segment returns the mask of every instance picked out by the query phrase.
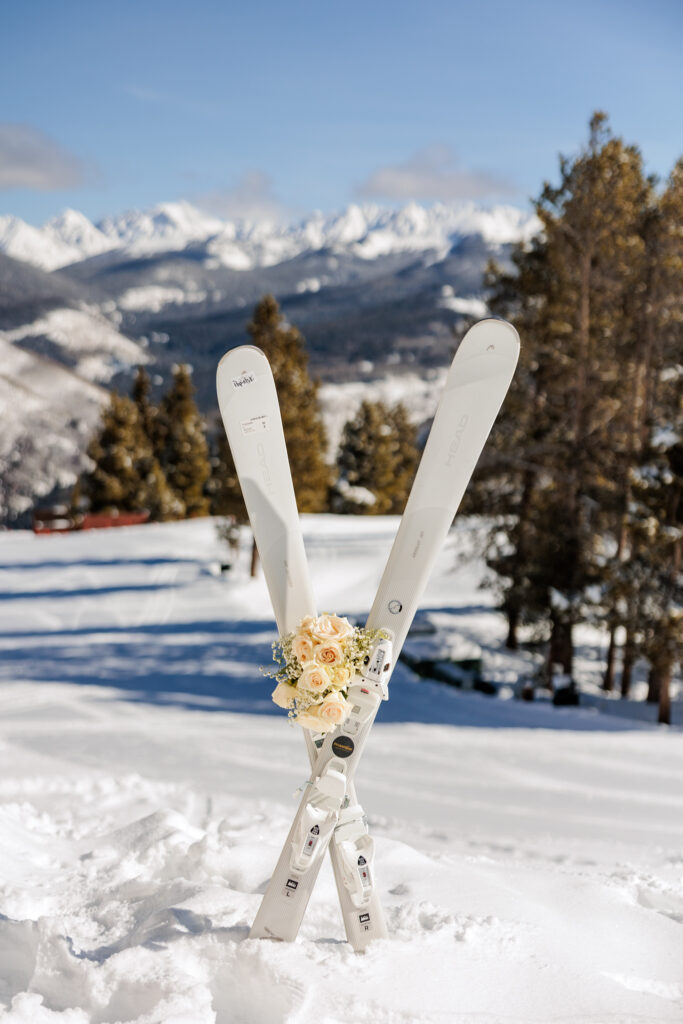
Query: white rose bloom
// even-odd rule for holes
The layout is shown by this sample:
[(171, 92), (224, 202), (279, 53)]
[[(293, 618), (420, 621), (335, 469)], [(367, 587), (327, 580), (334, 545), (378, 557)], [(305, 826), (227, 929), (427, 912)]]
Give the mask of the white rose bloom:
[(313, 649), (313, 656), (316, 663), (328, 667), (337, 666), (342, 664), (344, 660), (344, 654), (341, 646), (336, 640), (329, 640), (317, 643)]
[(301, 666), (305, 665), (309, 662), (313, 660), (314, 652), (313, 644), (310, 638), (298, 633), (292, 643), (292, 651)]
[(328, 719), (321, 717), (322, 705), (314, 705), (305, 712), (298, 714), (295, 719), (298, 725), (318, 733), (330, 732), (335, 728), (335, 724)]
[(325, 698), (320, 706), (319, 713), (321, 720), (327, 723), (331, 723), (332, 727), (342, 724), (346, 719), (351, 710), (351, 703), (343, 698), (339, 693), (334, 693), (329, 695)]
[(340, 642), (350, 636), (353, 631), (353, 627), (347, 619), (334, 615), (326, 614), (318, 617), (312, 630), (313, 635), (320, 641), (333, 640)]
[(314, 694), (321, 695), (331, 684), (330, 678), (324, 667), (315, 665), (310, 665), (305, 667), (298, 681), (298, 686), (302, 689)]
[(299, 635), (310, 635), (315, 627), (317, 621), (314, 616), (308, 615), (303, 618), (296, 632)]
[(332, 684), (335, 689), (343, 689), (347, 688), (351, 680), (351, 672), (347, 665), (342, 665), (335, 666), (332, 678)]
[(294, 686), (285, 682), (279, 682), (272, 694), (272, 699), (280, 708), (289, 709), (293, 707), (297, 696), (297, 688)]

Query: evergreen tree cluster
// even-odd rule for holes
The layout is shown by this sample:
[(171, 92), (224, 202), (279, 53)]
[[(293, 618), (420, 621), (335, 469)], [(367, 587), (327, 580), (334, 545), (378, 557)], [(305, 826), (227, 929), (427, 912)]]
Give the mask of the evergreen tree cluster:
[[(331, 509), (338, 512), (373, 514), (402, 512), (417, 464), (416, 431), (402, 406), (388, 407), (380, 402), (363, 402), (356, 416), (345, 425), (335, 467), (327, 462), (327, 439), (318, 403), (318, 383), (310, 378), (304, 340), (298, 329), (286, 323), (275, 299), (267, 294), (257, 305), (247, 331), (253, 343), (265, 353), (270, 363), (279, 397), (286, 443), (299, 512), (321, 512)], [(214, 453), (211, 489), (212, 512), (245, 521), (246, 515), (234, 465), (226, 439), (220, 430)]]
[(508, 646), (514, 649), (522, 623), (549, 630), (548, 669), (559, 663), (571, 675), (576, 626), (587, 621), (607, 627), (610, 639), (604, 688), (615, 687), (618, 645), (621, 649), (621, 693), (628, 695), (635, 658), (644, 656), (650, 664), (650, 699), (660, 701), (660, 720), (668, 720), (669, 681), (683, 648), (681, 553), (683, 540), (682, 366), (683, 362), (683, 158), (663, 186), (644, 174), (640, 151), (612, 135), (604, 113), (592, 118), (588, 143), (576, 160), (561, 159), (558, 185), (546, 184), (535, 204), (543, 231), (529, 244), (517, 248), (512, 273), (491, 265), (488, 274), (492, 309), (516, 324), (522, 339), (522, 360), (497, 433), (497, 471), (481, 483), (488, 509), (500, 517), (490, 539), (489, 564), (499, 575), (502, 605), (509, 621)]
[(88, 447), (88, 455), (94, 465), (79, 479), (72, 502), (78, 506), (83, 500), (92, 512), (148, 511), (152, 520), (169, 520), (208, 514), (209, 504), (205, 491), (210, 472), (207, 442), (202, 421), (193, 398), (193, 387), (189, 368), (183, 364), (174, 369), (173, 384), (157, 406), (150, 401), (150, 378), (143, 368), (138, 369), (131, 398), (113, 392), (103, 413), (101, 426)]
[[(131, 398), (113, 393), (102, 417), (102, 423), (87, 452), (94, 465), (77, 484), (74, 503), (85, 500), (91, 511), (149, 511), (151, 520), (161, 520), (213, 514), (246, 523), (247, 517), (231, 452), (221, 424), (209, 439), (195, 403), (189, 368), (180, 365), (175, 371), (172, 387), (156, 406), (150, 400), (150, 378), (142, 368), (137, 372)], [(267, 294), (257, 305), (246, 329), (253, 343), (265, 352), (271, 366), (279, 398), (287, 449), (300, 512), (342, 511), (379, 514), (402, 512), (417, 464), (416, 431), (402, 405), (388, 407), (380, 402), (364, 402), (354, 419), (346, 424), (338, 456), (338, 470), (327, 461), (327, 439), (318, 403), (318, 383), (310, 378), (303, 336), (296, 328), (286, 323), (275, 299)]]
[(405, 407), (400, 403), (391, 407), (380, 401), (371, 402), (365, 399), (354, 417), (344, 427), (338, 455), (339, 476), (332, 497), (332, 506), (335, 511), (359, 514), (397, 514), (402, 512), (417, 468), (418, 456), (414, 426), (410, 421)]

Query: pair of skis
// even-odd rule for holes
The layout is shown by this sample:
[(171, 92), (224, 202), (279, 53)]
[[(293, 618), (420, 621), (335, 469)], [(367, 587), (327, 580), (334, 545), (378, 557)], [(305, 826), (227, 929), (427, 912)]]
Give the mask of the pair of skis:
[[(350, 716), (332, 732), (318, 738), (303, 729), (312, 770), (289, 833), (249, 935), (289, 941), (296, 937), (327, 849), (329, 848), (348, 941), (357, 951), (388, 934), (374, 879), (373, 846), (355, 790), (354, 775), (378, 708), (388, 696), (388, 682), (437, 557), (512, 379), (519, 354), (519, 339), (513, 327), (501, 320), (483, 320), (468, 331), (456, 352), (399, 528), (366, 625), (391, 637), (377, 641), (362, 672), (349, 686)], [(305, 616), (316, 614), (274, 382), (266, 356), (254, 346), (242, 346), (225, 354), (216, 372), (219, 405), (260, 557), (280, 634), (294, 631)]]

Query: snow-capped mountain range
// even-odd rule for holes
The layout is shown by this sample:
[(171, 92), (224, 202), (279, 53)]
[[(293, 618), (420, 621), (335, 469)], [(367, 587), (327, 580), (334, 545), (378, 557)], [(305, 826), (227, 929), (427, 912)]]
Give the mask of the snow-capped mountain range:
[(397, 209), (353, 205), (335, 216), (315, 213), (295, 224), (223, 221), (184, 201), (110, 217), (95, 224), (78, 211), (68, 210), (39, 228), (12, 216), (0, 216), (0, 350), (4, 368), (0, 378), (0, 489), (10, 490), (15, 511), (29, 508), (37, 495), (47, 495), (56, 484), (68, 485), (85, 465), (84, 453), (110, 386), (128, 391), (134, 366), (147, 364), (160, 391), (167, 385), (174, 362), (191, 363), (200, 406), (210, 419), (215, 413), (215, 366), (226, 349), (249, 340), (245, 328), (255, 304), (266, 292), (275, 295), (288, 321), (304, 331), (313, 373), (323, 379), (322, 399), (330, 438), (337, 438), (346, 419), (367, 394), (406, 402), (417, 423), (425, 420), (440, 370), (449, 362), (456, 334), (468, 319), (487, 315), (482, 275), (489, 258), (508, 261), (511, 243), (530, 238), (539, 227), (535, 217), (511, 206), (479, 209), (471, 205), (424, 207), (413, 203)]
[(132, 211), (93, 223), (82, 213), (69, 209), (37, 228), (12, 215), (0, 216), (0, 251), (46, 270), (58, 269), (104, 253), (113, 252), (135, 256), (184, 251), (188, 246), (205, 245), (207, 258), (228, 269), (243, 270), (274, 265), (307, 251), (344, 250), (369, 260), (394, 253), (428, 251), (445, 254), (457, 236), (480, 235), (491, 245), (503, 245), (531, 236), (538, 228), (536, 217), (508, 205), (483, 210), (471, 204), (452, 206), (437, 204), (429, 208), (411, 203), (397, 210), (371, 205), (352, 205), (340, 214), (327, 215), (317, 212), (290, 226), (264, 221), (223, 221), (184, 201), (160, 204), (148, 211)]

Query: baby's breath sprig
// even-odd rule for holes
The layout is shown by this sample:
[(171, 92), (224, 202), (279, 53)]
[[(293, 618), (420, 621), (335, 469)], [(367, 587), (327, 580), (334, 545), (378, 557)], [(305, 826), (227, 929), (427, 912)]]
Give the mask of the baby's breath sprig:
[(279, 682), (285, 682), (295, 686), (301, 672), (301, 667), (292, 652), (292, 645), (296, 634), (292, 632), (284, 635), (272, 643), (273, 659), (277, 666), (276, 670), (262, 670), (267, 676), (275, 679)]

